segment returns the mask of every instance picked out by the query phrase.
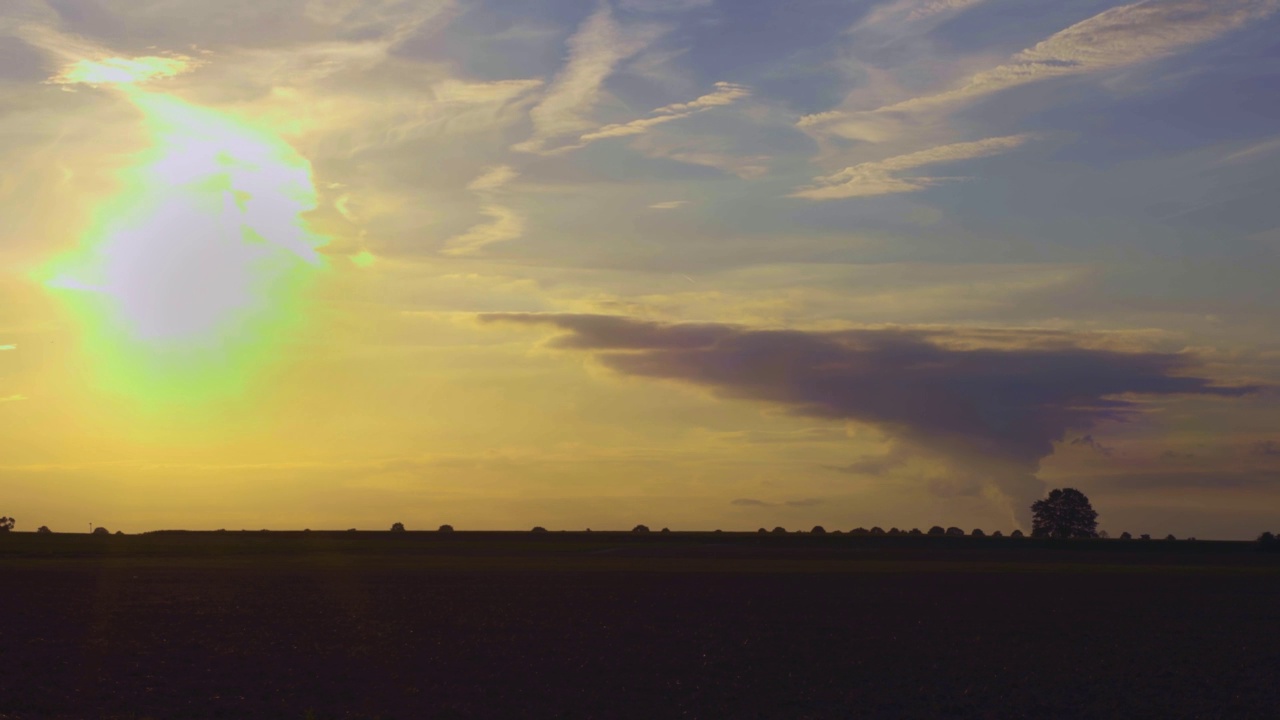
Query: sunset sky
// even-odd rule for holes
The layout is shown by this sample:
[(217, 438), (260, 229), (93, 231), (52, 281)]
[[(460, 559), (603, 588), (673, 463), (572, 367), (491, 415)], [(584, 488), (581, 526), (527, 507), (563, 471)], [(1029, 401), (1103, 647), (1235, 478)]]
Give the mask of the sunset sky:
[(800, 0), (3, 0), (0, 15), (0, 511), (22, 530), (205, 528), (425, 528), (706, 529), (902, 527), (1027, 528), (1029, 504), (1054, 486), (1084, 490), (1108, 532), (1248, 539), (1280, 522), (1280, 0)]

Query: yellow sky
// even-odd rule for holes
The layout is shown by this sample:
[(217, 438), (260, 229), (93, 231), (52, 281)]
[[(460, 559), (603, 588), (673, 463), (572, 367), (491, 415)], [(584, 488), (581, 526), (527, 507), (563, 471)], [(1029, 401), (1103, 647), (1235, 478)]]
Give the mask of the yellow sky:
[[(973, 138), (943, 137), (932, 116), (899, 121), (882, 107), (942, 114), (938, 100), (895, 106), (880, 96), (909, 100), (911, 68), (866, 101), (860, 84), (828, 115), (799, 112), (768, 78), (724, 77), (679, 64), (667, 27), (691, 20), (670, 7), (607, 3), (579, 18), (552, 14), (489, 39), (507, 52), (439, 55), (470, 31), (453, 3), (301, 2), (290, 35), (178, 23), (166, 9), (108, 3), (118, 26), (67, 17), (36, 0), (0, 12), (0, 50), (30, 62), (0, 76), (0, 214), (0, 513), (17, 517), (20, 529), (291, 528), (435, 528), (620, 528), (725, 529), (955, 525), (1008, 530), (1025, 521), (1027, 497), (1061, 483), (1087, 490), (1110, 531), (1253, 536), (1277, 494), (1274, 395), (1254, 388), (1277, 380), (1273, 316), (1252, 312), (1209, 273), (1184, 278), (1185, 261), (1144, 255), (1149, 234), (1135, 209), (1106, 230), (1135, 244), (1104, 262), (1101, 249), (1024, 238), (1054, 225), (1009, 209), (981, 175), (928, 169), (1026, 151), (1067, 136), (1025, 128), (980, 128)], [(1252, 21), (1240, 14), (1193, 28), (1207, 39)], [(852, 127), (885, 135), (848, 143)], [(1108, 70), (1138, 63), (1126, 56), (1097, 66)], [(977, 92), (943, 99), (979, 103)]]

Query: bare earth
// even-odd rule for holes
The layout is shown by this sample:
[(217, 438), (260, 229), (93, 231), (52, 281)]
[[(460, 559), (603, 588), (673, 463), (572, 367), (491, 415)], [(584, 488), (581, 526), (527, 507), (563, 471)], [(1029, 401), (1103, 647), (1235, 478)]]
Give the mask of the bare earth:
[(1253, 552), (1247, 543), (1121, 542), (1056, 543), (1025, 540), (731, 534), (497, 533), (246, 533), (228, 532), (106, 537), (10, 533), (0, 541), (0, 720), (107, 718), (854, 718), (858, 717), (1051, 718), (1280, 718), (1280, 557)]

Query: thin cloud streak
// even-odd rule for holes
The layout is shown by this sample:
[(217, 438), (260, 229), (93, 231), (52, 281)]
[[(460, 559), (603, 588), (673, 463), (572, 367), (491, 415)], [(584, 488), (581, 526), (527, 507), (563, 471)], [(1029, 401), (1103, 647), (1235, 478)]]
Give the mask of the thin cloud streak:
[(861, 163), (828, 176), (815, 178), (815, 184), (797, 189), (790, 197), (818, 200), (829, 200), (873, 196), (920, 191), (946, 180), (938, 177), (899, 177), (897, 173), (921, 167), (991, 156), (1018, 148), (1030, 139), (1031, 135), (1015, 135), (946, 145), (876, 161)]

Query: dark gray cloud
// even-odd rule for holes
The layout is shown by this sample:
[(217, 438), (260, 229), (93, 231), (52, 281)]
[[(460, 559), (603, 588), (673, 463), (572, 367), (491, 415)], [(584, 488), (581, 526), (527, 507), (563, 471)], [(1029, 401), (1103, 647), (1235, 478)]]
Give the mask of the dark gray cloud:
[(1111, 456), (1113, 453), (1113, 448), (1109, 447), (1094, 439), (1092, 435), (1086, 435), (1073, 439), (1070, 444), (1074, 446), (1086, 447), (1104, 456)]
[(1253, 444), (1250, 452), (1254, 455), (1268, 457), (1275, 457), (1280, 456), (1280, 444), (1275, 441), (1264, 441)]
[(780, 503), (769, 502), (753, 498), (738, 498), (730, 501), (730, 505), (752, 507), (775, 507), (780, 505), (790, 507), (811, 507), (823, 504), (823, 500), (819, 498), (806, 498), (787, 501)]
[(1223, 386), (1194, 373), (1193, 359), (1183, 354), (1114, 351), (1038, 342), (1041, 334), (1027, 334), (1031, 347), (959, 349), (943, 342), (956, 339), (955, 332), (908, 329), (866, 329), (826, 332), (759, 330), (723, 324), (665, 324), (604, 315), (499, 313), (480, 315), (481, 321), (549, 325), (567, 332), (551, 341), (553, 347), (592, 352), (605, 366), (625, 375), (687, 382), (712, 389), (721, 396), (777, 403), (800, 415), (871, 423), (902, 440), (948, 457), (969, 470), (986, 462), (1001, 469), (989, 479), (1017, 504), (1039, 495), (1042, 487), (1034, 477), (1040, 463), (1068, 433), (1088, 430), (1102, 420), (1129, 420), (1140, 411), (1132, 396), (1192, 395), (1238, 397), (1257, 391), (1254, 386)]

